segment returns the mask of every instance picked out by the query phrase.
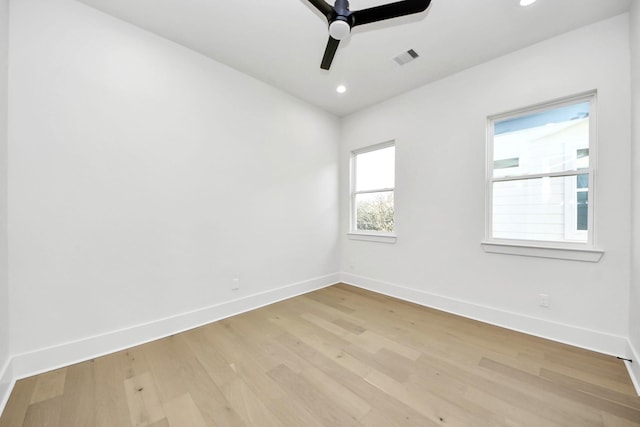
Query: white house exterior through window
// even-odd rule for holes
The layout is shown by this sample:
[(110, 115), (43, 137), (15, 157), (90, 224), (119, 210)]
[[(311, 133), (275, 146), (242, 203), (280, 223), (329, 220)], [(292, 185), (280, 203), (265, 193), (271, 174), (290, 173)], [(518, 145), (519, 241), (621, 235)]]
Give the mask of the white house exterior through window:
[(530, 108), (490, 117), (488, 122), (487, 163), (487, 188), (486, 243), (500, 243), (514, 245), (573, 249), (591, 249), (595, 245), (594, 214), (596, 158), (595, 141), (595, 116), (596, 96), (594, 92)]

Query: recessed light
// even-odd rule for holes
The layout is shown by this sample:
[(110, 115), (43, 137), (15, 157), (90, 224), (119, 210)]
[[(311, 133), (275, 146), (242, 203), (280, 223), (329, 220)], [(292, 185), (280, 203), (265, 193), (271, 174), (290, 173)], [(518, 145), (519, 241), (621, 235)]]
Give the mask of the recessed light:
[(346, 92), (347, 89), (345, 85), (340, 85), (336, 87), (336, 92), (341, 94)]
[(536, 0), (520, 0), (520, 5), (523, 6), (528, 6), (536, 2)]

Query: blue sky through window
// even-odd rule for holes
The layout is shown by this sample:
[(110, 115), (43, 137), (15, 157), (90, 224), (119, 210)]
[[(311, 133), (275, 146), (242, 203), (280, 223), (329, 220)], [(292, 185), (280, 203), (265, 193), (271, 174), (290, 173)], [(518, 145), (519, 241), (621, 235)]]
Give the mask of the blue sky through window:
[(589, 117), (590, 106), (590, 102), (583, 102), (585, 103), (576, 104), (557, 108), (541, 112), (508, 119), (494, 123), (494, 134), (498, 135), (536, 127), (544, 126), (550, 124), (560, 123), (583, 118)]

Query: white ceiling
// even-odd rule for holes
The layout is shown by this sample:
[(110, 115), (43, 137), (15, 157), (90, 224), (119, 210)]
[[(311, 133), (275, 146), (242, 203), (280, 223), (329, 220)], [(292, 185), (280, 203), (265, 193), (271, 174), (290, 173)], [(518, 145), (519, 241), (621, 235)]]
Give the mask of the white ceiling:
[[(428, 12), (355, 28), (349, 40), (341, 43), (331, 69), (326, 71), (319, 68), (327, 40), (326, 20), (305, 0), (78, 0), (84, 3), (192, 49), (340, 116), (345, 115), (424, 84), (567, 31), (628, 11), (631, 0), (540, 0), (531, 6), (521, 7), (518, 0), (433, 0)], [(391, 58), (409, 49), (414, 49), (421, 57), (405, 66), (400, 66)], [(389, 0), (351, 0), (351, 11), (394, 1)], [(336, 94), (335, 87), (344, 83), (349, 90), (343, 94)]]

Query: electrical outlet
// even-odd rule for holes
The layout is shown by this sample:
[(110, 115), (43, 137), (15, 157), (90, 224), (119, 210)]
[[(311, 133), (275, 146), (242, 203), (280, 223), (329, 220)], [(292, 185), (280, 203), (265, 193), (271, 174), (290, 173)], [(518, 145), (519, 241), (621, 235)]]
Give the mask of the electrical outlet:
[(548, 308), (550, 303), (549, 300), (549, 295), (547, 294), (539, 294), (539, 306), (546, 308)]
[(232, 283), (231, 291), (235, 291), (239, 290), (240, 287), (239, 282), (239, 278), (233, 278)]

